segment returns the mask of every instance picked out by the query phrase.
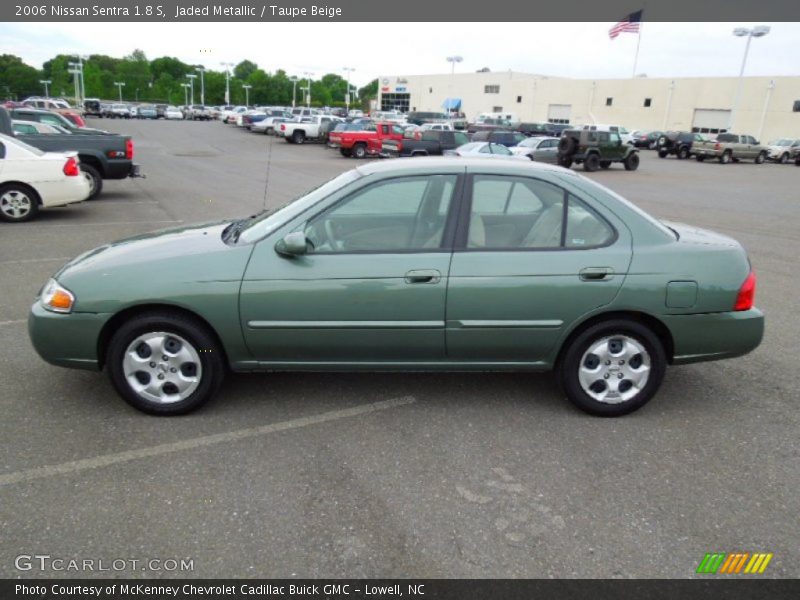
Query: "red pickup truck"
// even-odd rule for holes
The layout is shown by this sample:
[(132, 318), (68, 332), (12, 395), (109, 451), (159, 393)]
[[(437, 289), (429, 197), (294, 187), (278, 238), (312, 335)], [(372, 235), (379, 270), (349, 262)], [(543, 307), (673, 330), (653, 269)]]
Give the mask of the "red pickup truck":
[(364, 158), (368, 155), (378, 155), (381, 151), (383, 140), (401, 140), (403, 136), (403, 129), (393, 122), (376, 122), (378, 123), (365, 125), (363, 129), (358, 131), (333, 131), (329, 136), (329, 146), (339, 149), (341, 154), (346, 157)]

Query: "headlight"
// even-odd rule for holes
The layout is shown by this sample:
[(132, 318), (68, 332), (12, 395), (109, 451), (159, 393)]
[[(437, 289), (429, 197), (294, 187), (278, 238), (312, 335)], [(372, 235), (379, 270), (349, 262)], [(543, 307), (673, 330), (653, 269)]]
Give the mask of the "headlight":
[(41, 294), (41, 302), (44, 308), (51, 311), (61, 313), (70, 313), (75, 301), (75, 296), (68, 290), (62, 286), (54, 279), (50, 279), (45, 285)]

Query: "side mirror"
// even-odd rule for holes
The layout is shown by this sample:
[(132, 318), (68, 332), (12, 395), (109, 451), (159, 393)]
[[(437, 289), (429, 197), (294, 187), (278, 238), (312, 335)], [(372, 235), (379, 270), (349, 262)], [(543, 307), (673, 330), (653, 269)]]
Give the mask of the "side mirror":
[(307, 253), (308, 245), (307, 239), (304, 232), (293, 232), (288, 234), (276, 243), (275, 249), (278, 254), (289, 257), (303, 255)]

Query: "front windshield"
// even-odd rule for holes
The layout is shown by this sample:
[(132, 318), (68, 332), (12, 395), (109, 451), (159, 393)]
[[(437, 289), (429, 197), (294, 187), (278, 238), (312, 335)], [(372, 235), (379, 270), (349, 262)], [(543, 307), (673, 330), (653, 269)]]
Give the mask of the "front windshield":
[(286, 204), (273, 210), (268, 211), (252, 220), (240, 234), (238, 239), (246, 243), (259, 240), (318, 202), (345, 186), (361, 178), (362, 174), (356, 169), (352, 169), (312, 189)]
[(792, 140), (786, 139), (778, 139), (780, 140), (775, 140), (771, 141), (768, 145), (777, 146), (791, 146), (792, 142)]

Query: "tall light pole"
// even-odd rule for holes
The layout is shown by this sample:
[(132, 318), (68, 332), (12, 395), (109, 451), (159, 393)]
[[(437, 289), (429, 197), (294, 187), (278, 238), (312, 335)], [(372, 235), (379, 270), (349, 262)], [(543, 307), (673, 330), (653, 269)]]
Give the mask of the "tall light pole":
[[(455, 65), (463, 61), (463, 57), (457, 55), (445, 57), (446, 59), (451, 65), (451, 70), (450, 87), (451, 91), (450, 95), (452, 101), (452, 96), (454, 92), (454, 75)], [(452, 111), (449, 104), (447, 108), (448, 114)]]
[(307, 79), (307, 91), (306, 100), (307, 108), (310, 108), (311, 92), (311, 77), (314, 75), (313, 72), (303, 72)]
[(762, 114), (760, 126), (758, 132), (757, 140), (761, 140), (765, 123), (767, 113), (772, 93), (775, 87), (775, 82), (773, 78), (767, 87), (767, 91), (763, 109)]
[(48, 86), (53, 82), (50, 80), (40, 80), (40, 83), (44, 85), (45, 93), (45, 97), (49, 97), (49, 90)]
[(73, 62), (69, 62), (68, 65), (70, 67), (68, 70), (69, 73), (73, 74), (74, 82), (74, 91), (76, 105), (80, 103), (80, 77), (79, 63)]
[(294, 76), (293, 75), (290, 79), (290, 80), (293, 84), (292, 104), (292, 108), (294, 109), (296, 105), (296, 91), (297, 87), (298, 77)]
[(761, 25), (750, 28), (734, 28), (733, 35), (739, 37), (747, 37), (747, 40), (739, 74), (736, 94), (729, 121), (728, 131), (733, 130), (736, 115), (741, 95), (743, 80), (743, 76), (752, 38), (757, 37), (762, 37), (768, 34), (771, 28), (768, 26)]
[(226, 82), (225, 101), (225, 105), (230, 105), (230, 68), (234, 66), (234, 63), (230, 62), (220, 62), (221, 66), (225, 67)]
[(346, 110), (349, 115), (350, 93), (350, 75), (356, 68), (344, 67), (343, 66), (343, 70), (347, 73), (346, 79), (347, 83), (347, 90), (345, 96)]
[(85, 99), (85, 92), (84, 71), (83, 66), (84, 68), (83, 60), (88, 60), (89, 56), (87, 55), (75, 54), (74, 57), (78, 59), (77, 68), (79, 72), (79, 88), (80, 100)]
[(242, 86), (245, 91), (246, 95), (246, 106), (249, 107), (249, 91), (253, 86), (249, 84), (243, 84)]
[(122, 96), (122, 88), (127, 84), (124, 82), (114, 82), (114, 85), (118, 87), (119, 93), (119, 100), (121, 103), (123, 99)]
[(197, 67), (196, 70), (200, 73), (201, 89), (201, 105), (205, 105), (204, 88), (204, 76), (205, 68), (201, 66), (202, 67)]
[(198, 75), (191, 73), (186, 75), (186, 76), (189, 80), (190, 90), (190, 104), (194, 106), (194, 102), (193, 89), (194, 81)]
[(188, 106), (189, 102), (188, 94), (189, 92), (190, 84), (186, 83), (182, 83), (179, 85), (184, 88), (185, 96), (185, 101), (184, 106)]

